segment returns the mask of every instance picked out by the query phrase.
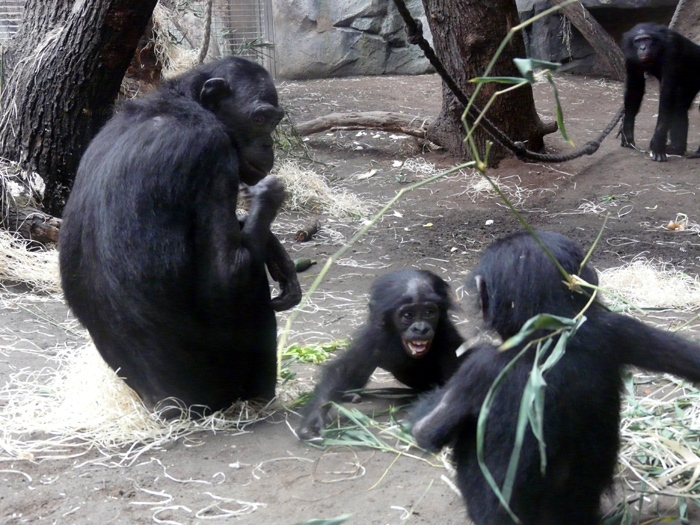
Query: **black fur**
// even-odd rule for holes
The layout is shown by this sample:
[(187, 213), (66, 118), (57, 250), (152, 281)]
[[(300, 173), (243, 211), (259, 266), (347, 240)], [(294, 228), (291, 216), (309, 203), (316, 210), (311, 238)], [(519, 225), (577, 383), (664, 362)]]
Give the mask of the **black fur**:
[[(611, 312), (596, 300), (585, 313), (587, 319), (567, 346), (564, 356), (545, 376), (544, 440), (546, 444), (546, 473), (542, 476), (538, 443), (528, 427), (521, 452), (510, 506), (524, 525), (598, 525), (601, 494), (612, 484), (618, 453), (622, 374), (624, 368), (630, 365), (700, 381), (700, 347), (678, 336), (649, 326), (632, 318)], [(414, 437), (419, 445), (434, 450), (453, 443), (459, 486), (475, 525), (512, 525), (512, 521), (487, 483), (477, 461), (476, 424), (486, 394), (496, 377), (523, 347), (502, 351), (488, 343), (471, 349), (459, 370), (444, 387), (430, 394), (417, 404), (412, 415)], [(531, 316), (546, 313), (572, 318), (585, 306), (588, 300), (586, 295), (570, 291), (562, 282), (563, 278), (530, 234), (520, 233), (496, 242), (486, 250), (475, 272), (485, 324), (505, 338), (515, 334)], [(506, 375), (487, 420), (484, 454), (485, 460), (498, 485), (502, 487), (513, 446), (521, 398), (533, 365), (534, 349), (524, 355)], [(596, 273), (589, 267), (579, 270), (584, 255), (574, 242), (556, 233), (540, 232), (539, 237), (568, 272), (579, 274), (590, 283), (597, 284)]]
[[(325, 366), (312, 398), (306, 405), (303, 413), (304, 419), (296, 432), (301, 439), (311, 439), (320, 435), (330, 401), (339, 401), (343, 396), (344, 392), (364, 387), (377, 366), (393, 374), (396, 379), (419, 392), (444, 384), (457, 369), (459, 362), (456, 352), (463, 340), (449, 318), (449, 311), (452, 307), (448, 283), (429, 271), (406, 269), (383, 275), (374, 282), (371, 288), (368, 319), (355, 336), (349, 349)], [(402, 339), (425, 340), (432, 338), (429, 349), (418, 357), (410, 354)], [(422, 314), (427, 307), (427, 316)], [(433, 309), (437, 307), (435, 316)]]
[[(268, 174), (274, 159), (271, 134), (283, 115), (272, 80), (262, 66), (236, 56), (196, 68), (166, 83), (146, 97), (125, 103), (93, 140), (82, 159), (64, 215), (59, 247), (62, 284), (68, 304), (90, 333), (102, 357), (151, 407), (166, 397), (176, 397), (188, 405), (204, 405), (213, 410), (229, 407), (234, 400), (274, 396), (276, 377), (276, 324), (274, 310), (291, 307), (301, 296), (291, 260), (269, 228), (285, 196), (282, 184)], [(235, 213), (240, 181), (249, 184), (252, 197), (248, 216), (240, 222)], [(272, 301), (265, 269), (267, 260), (273, 278), (281, 280), (282, 293)]]
[[(688, 123), (688, 111), (696, 95), (700, 89), (700, 47), (681, 35), (666, 27), (655, 23), (643, 23), (637, 25), (624, 34), (622, 44), (626, 66), (626, 80), (624, 101), (625, 113), (622, 129), (621, 145), (627, 147), (635, 146), (634, 124), (641, 105), (645, 89), (645, 71), (660, 81), (660, 94), (657, 124), (650, 145), (653, 161), (667, 161), (667, 154), (685, 155), (687, 145)], [(694, 158), (700, 156), (700, 148), (689, 157)], [(670, 133), (670, 146), (667, 147), (667, 139)]]

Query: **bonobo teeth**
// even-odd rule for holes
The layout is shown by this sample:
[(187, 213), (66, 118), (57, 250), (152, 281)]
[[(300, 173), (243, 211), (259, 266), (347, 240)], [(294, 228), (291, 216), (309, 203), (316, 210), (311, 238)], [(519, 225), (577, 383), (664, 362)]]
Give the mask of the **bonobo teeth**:
[(426, 353), (429, 349), (430, 341), (428, 340), (424, 341), (408, 340), (404, 340), (404, 344), (410, 355), (414, 357), (419, 357)]

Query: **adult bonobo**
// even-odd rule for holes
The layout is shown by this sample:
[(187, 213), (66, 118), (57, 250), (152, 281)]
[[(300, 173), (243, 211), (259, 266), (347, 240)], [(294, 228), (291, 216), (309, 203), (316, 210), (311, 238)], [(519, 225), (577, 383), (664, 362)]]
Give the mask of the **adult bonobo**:
[[(124, 103), (91, 143), (82, 159), (64, 215), (59, 247), (62, 284), (68, 304), (89, 332), (104, 360), (151, 406), (168, 397), (176, 397), (187, 405), (201, 405), (213, 410), (226, 408), (237, 399), (273, 398), (276, 384), (276, 311), (295, 305), (301, 296), (291, 260), (269, 228), (285, 196), (282, 184), (268, 173), (274, 164), (272, 133), (283, 115), (272, 79), (262, 66), (235, 56), (195, 68), (165, 83), (146, 97)], [(239, 220), (235, 214), (240, 182), (250, 185), (251, 201), (247, 218)], [(280, 281), (282, 292), (271, 300), (265, 262), (274, 278)]]
[[(418, 444), (433, 451), (452, 443), (457, 472), (457, 483), (475, 525), (509, 525), (515, 523), (489, 485), (479, 463), (481, 457), (498, 487), (502, 488), (509, 473), (514, 476), (509, 506), (523, 525), (599, 525), (600, 521), (600, 498), (611, 485), (617, 462), (623, 370), (629, 365), (700, 381), (700, 345), (610, 310), (588, 294), (572, 290), (536, 240), (526, 231), (499, 240), (485, 251), (471, 279), (485, 325), (506, 339), (515, 335), (532, 316), (545, 313), (571, 318), (585, 310), (586, 319), (567, 343), (563, 357), (544, 373), (543, 411), (537, 411), (537, 401), (524, 397), (525, 386), (533, 376), (533, 367), (546, 361), (552, 349), (544, 349), (539, 357), (534, 343), (547, 332), (539, 330), (516, 346), (503, 350), (486, 342), (469, 349), (459, 369), (443, 387), (418, 402), (413, 415), (413, 434)], [(580, 275), (587, 283), (598, 284), (597, 274), (585, 261), (584, 253), (574, 241), (553, 232), (539, 232), (537, 237), (568, 273)], [(500, 382), (483, 429), (483, 445), (479, 451), (477, 423), (490, 387), (498, 378)], [(533, 422), (542, 417), (542, 447), (529, 425), (519, 429), (519, 419), (526, 411)], [(510, 462), (517, 440), (522, 439), (517, 467)]]
[(450, 319), (449, 312), (452, 307), (449, 285), (437, 275), (425, 270), (404, 269), (380, 276), (371, 286), (368, 319), (355, 336), (349, 349), (326, 365), (312, 397), (304, 408), (302, 422), (296, 432), (301, 439), (313, 439), (319, 436), (324, 426), (329, 402), (341, 400), (346, 391), (361, 390), (377, 367), (383, 368), (404, 384), (420, 392), (444, 384), (457, 369), (461, 358), (455, 353), (464, 341)]
[[(645, 72), (657, 78), (660, 83), (660, 93), (657, 123), (650, 146), (653, 161), (665, 162), (668, 154), (684, 155), (686, 151), (688, 128), (688, 111), (696, 95), (700, 89), (700, 47), (681, 35), (666, 27), (655, 23), (643, 23), (635, 26), (623, 36), (622, 46), (625, 58), (626, 70), (626, 80), (624, 100), (625, 113), (621, 133), (621, 145), (625, 147), (635, 146), (634, 131), (635, 119), (639, 111), (645, 91)], [(688, 157), (695, 158), (700, 157), (700, 148)], [(670, 133), (670, 145), (667, 147), (667, 139)]]

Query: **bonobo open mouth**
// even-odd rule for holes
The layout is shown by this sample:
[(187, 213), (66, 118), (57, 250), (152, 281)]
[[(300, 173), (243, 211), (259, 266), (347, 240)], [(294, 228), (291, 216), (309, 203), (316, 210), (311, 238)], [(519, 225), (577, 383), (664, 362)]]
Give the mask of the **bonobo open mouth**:
[(402, 339), (403, 344), (408, 353), (411, 357), (418, 358), (423, 357), (428, 351), (430, 347), (431, 341), (430, 339), (426, 340), (412, 340)]

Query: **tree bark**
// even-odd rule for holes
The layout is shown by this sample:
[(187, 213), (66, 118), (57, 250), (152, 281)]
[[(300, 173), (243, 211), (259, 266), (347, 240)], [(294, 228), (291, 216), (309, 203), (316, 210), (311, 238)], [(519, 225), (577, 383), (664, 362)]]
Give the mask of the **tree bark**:
[[(561, 7), (562, 12), (584, 37), (593, 48), (601, 59), (607, 63), (614, 78), (620, 81), (624, 81), (626, 77), (625, 63), (623, 54), (618, 44), (602, 27), (593, 17), (579, 1), (571, 4)], [(561, 6), (566, 0), (551, 0), (553, 4)]]
[(26, 169), (38, 172), (47, 183), (43, 209), (55, 215), (60, 215), (69, 193), (80, 158), (90, 140), (111, 115), (112, 106), (139, 39), (158, 0), (27, 0), (22, 25), (4, 54), (6, 84), (0, 99), (0, 156), (17, 162)]
[(400, 133), (421, 138), (426, 138), (428, 119), (391, 112), (376, 111), (364, 112), (333, 113), (294, 125), (300, 137), (333, 129), (353, 130), (358, 129), (370, 129), (388, 132)]
[[(470, 79), (482, 75), (508, 30), (520, 22), (514, 0), (494, 0), (490, 2), (469, 0), (423, 0), (432, 35), (435, 52), (447, 70), (466, 94), (473, 92), (474, 85), (469, 83)], [(530, 150), (538, 151), (544, 147), (543, 137), (545, 128), (536, 113), (531, 85), (527, 85), (497, 98), (486, 115), (490, 120), (513, 140), (524, 142)], [(457, 101), (447, 87), (443, 83), (443, 97), (441, 113), (428, 130), (428, 139), (444, 147), (453, 154), (460, 157), (469, 157), (471, 153), (464, 141), (465, 131), (460, 120), (464, 109)], [(522, 34), (517, 34), (508, 44), (496, 64), (491, 76), (520, 76), (512, 60), (525, 57), (525, 49)], [(502, 85), (486, 84), (480, 91), (476, 103), (481, 109)], [(494, 140), (480, 127), (473, 135), (478, 149), (482, 155), (486, 148), (486, 142)], [(506, 149), (494, 144), (489, 157), (489, 164), (494, 165), (511, 153)]]

